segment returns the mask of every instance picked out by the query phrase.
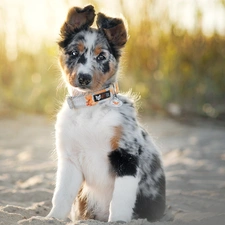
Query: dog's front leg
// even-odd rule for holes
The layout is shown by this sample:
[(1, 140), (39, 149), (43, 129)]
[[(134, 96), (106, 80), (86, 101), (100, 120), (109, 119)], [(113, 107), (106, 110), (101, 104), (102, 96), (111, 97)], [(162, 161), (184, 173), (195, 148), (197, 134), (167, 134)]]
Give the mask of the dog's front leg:
[(127, 222), (131, 220), (132, 218), (133, 213), (133, 209), (135, 205), (136, 200), (136, 196), (138, 185), (139, 180), (137, 177), (133, 176), (125, 176), (121, 177), (117, 177), (115, 181), (113, 196), (110, 206), (109, 222), (118, 221), (123, 221)]
[(133, 209), (135, 205), (138, 186), (139, 181), (140, 181), (139, 177), (138, 160), (137, 154), (132, 154), (127, 150), (122, 148), (118, 148), (117, 150), (112, 151), (109, 156), (109, 160), (111, 164), (112, 168), (116, 175), (112, 200), (111, 200), (109, 212), (109, 217), (108, 222), (119, 221), (123, 221), (127, 222), (131, 220), (133, 213)]
[(71, 209), (72, 204), (78, 192), (81, 185), (83, 179), (82, 174), (76, 167), (74, 163), (69, 159), (67, 158), (63, 158), (65, 159), (60, 158), (58, 162), (57, 178), (56, 182), (56, 186), (52, 201), (53, 206), (50, 212), (47, 216), (48, 217), (56, 217), (54, 218), (65, 220), (68, 215)]

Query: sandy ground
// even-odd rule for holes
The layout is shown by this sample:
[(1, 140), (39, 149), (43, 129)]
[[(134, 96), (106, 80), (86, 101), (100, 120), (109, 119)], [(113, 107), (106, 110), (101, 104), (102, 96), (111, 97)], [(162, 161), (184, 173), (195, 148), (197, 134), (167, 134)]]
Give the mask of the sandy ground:
[[(165, 217), (160, 222), (152, 223), (156, 225), (184, 225), (188, 224), (199, 225), (225, 225), (225, 129), (222, 125), (204, 121), (193, 121), (186, 123), (177, 122), (171, 119), (159, 118), (152, 118), (144, 121), (145, 126), (155, 138), (157, 143), (161, 146), (166, 173), (167, 181), (167, 209)], [(54, 120), (51, 121), (45, 118), (36, 116), (21, 115), (13, 119), (0, 119), (0, 225), (12, 225), (16, 224), (25, 225), (45, 225), (49, 224), (58, 225), (73, 224), (68, 221), (65, 222), (54, 219), (45, 219), (44, 216), (50, 211), (52, 194), (54, 189), (56, 162), (53, 152), (54, 148)], [(107, 224), (96, 221), (79, 221), (75, 224), (88, 225)], [(150, 225), (146, 220), (134, 220), (127, 224), (131, 225)], [(119, 223), (111, 223), (117, 225)]]

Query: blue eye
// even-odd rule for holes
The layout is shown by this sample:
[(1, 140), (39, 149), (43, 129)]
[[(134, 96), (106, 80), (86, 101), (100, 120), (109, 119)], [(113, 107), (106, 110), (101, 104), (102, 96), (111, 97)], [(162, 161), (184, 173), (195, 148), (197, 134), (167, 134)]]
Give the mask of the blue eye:
[(97, 61), (102, 61), (106, 59), (106, 57), (105, 57), (103, 52), (102, 52), (97, 56), (96, 60), (97, 58)]

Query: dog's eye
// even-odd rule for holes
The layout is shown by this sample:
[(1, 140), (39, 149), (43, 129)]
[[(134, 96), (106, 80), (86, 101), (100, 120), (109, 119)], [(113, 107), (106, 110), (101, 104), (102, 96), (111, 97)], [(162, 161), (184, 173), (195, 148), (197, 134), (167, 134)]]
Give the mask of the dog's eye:
[(69, 53), (70, 56), (75, 58), (76, 57), (80, 54), (79, 53), (77, 50), (74, 50)]
[(98, 60), (99, 62), (105, 60), (107, 58), (105, 57), (103, 52), (102, 52), (97, 56), (96, 60), (97, 58), (97, 62)]

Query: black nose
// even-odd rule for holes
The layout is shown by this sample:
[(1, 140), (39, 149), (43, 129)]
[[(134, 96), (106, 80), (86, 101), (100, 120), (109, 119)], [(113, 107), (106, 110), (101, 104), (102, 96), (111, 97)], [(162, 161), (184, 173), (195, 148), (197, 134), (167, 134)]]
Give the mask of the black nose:
[(78, 77), (78, 81), (81, 86), (85, 86), (91, 83), (92, 79), (91, 75), (82, 73), (80, 73)]

